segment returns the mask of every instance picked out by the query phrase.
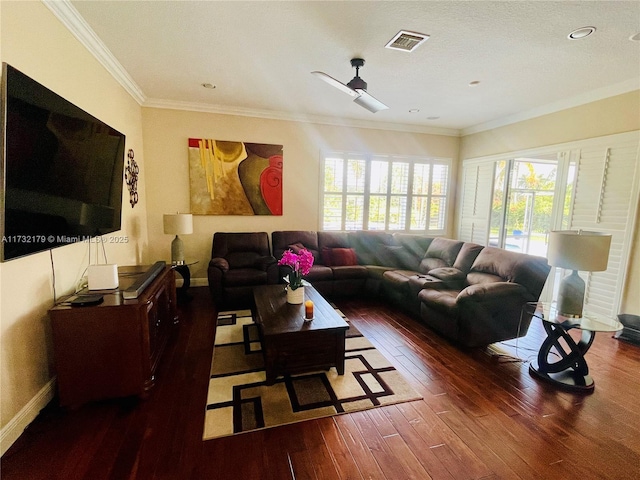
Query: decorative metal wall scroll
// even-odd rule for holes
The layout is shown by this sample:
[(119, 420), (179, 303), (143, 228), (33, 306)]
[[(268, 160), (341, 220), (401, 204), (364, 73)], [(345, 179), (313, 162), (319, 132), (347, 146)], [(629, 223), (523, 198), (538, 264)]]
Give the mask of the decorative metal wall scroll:
[(138, 198), (137, 185), (138, 180), (139, 168), (137, 163), (134, 159), (134, 151), (131, 149), (129, 149), (127, 155), (128, 158), (125, 173), (125, 179), (130, 195), (130, 203), (133, 209), (138, 202)]

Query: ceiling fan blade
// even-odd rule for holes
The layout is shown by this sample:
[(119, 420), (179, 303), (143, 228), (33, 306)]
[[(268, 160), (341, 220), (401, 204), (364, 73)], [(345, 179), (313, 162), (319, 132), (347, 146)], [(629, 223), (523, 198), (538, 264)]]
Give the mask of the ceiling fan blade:
[(364, 90), (360, 89), (355, 90), (360, 95), (354, 99), (354, 102), (370, 111), (370, 112), (375, 113), (382, 110), (390, 108), (372, 96)]
[(329, 84), (350, 95), (350, 96), (357, 97), (360, 95), (358, 93), (346, 85), (332, 77), (323, 72), (317, 71), (310, 72), (311, 73)]

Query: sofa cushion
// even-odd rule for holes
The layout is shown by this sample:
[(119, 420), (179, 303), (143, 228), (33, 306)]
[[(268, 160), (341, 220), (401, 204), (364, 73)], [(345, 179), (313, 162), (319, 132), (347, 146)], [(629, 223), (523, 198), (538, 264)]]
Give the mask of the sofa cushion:
[(453, 266), (454, 267), (463, 272), (468, 273), (473, 263), (479, 254), (484, 248), (484, 246), (477, 244), (469, 242), (465, 242), (462, 246), (458, 255), (457, 256)]
[(424, 255), (434, 238), (435, 237), (428, 237), (424, 235), (418, 234), (394, 233), (393, 236), (393, 243), (394, 245), (403, 247), (404, 251), (408, 252), (415, 259), (414, 264), (417, 265)]
[(329, 281), (333, 280), (333, 272), (331, 268), (321, 264), (315, 264), (311, 267), (310, 272), (303, 278), (312, 283), (318, 281)]
[(350, 265), (348, 266), (334, 266), (331, 268), (333, 272), (333, 276), (334, 280), (366, 279), (368, 276), (368, 271), (366, 267), (359, 265)]
[(304, 248), (310, 251), (314, 257), (314, 262), (317, 263), (321, 261), (318, 244), (318, 236), (316, 231), (274, 231), (272, 234), (272, 238), (273, 254), (277, 259), (281, 258), (282, 253), (289, 248), (297, 254), (296, 249)]
[(421, 273), (428, 274), (429, 271), (439, 268), (444, 268), (450, 266), (443, 260), (439, 258), (423, 258), (420, 263), (419, 268), (418, 268)]
[(230, 269), (255, 268), (260, 268), (256, 266), (264, 256), (258, 253), (254, 252), (233, 252), (227, 254), (226, 259), (229, 265)]
[(389, 270), (383, 273), (383, 277), (384, 281), (390, 284), (395, 285), (401, 285), (408, 284), (410, 278), (413, 277), (418, 276), (417, 272), (410, 270)]
[(393, 267), (373, 265), (366, 265), (365, 267), (367, 270), (369, 279), (378, 280), (382, 280), (384, 273), (396, 269)]
[(453, 266), (464, 242), (439, 237), (432, 240), (420, 264), (420, 271), (423, 273), (427, 273), (436, 268)]
[(251, 268), (237, 268), (228, 271), (224, 277), (224, 287), (240, 287), (267, 284), (267, 275), (266, 271), (262, 271)]
[(363, 265), (384, 265), (378, 256), (380, 246), (389, 245), (393, 244), (393, 238), (391, 234), (379, 231), (352, 231), (348, 233), (349, 239), (349, 245), (355, 249), (357, 256), (358, 264)]
[(317, 231), (318, 239), (318, 247), (320, 251), (325, 247), (332, 248), (347, 248), (351, 247), (350, 242), (350, 238), (348, 232), (328, 231)]
[(405, 247), (398, 245), (378, 245), (376, 248), (376, 260), (378, 265), (387, 266), (403, 269), (417, 269), (420, 261), (412, 252), (407, 250)]

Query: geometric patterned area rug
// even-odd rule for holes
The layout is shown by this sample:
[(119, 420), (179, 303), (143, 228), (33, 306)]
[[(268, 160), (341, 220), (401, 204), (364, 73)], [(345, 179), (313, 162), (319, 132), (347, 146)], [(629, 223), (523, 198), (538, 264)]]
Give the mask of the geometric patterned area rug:
[(314, 372), (277, 378), (273, 385), (267, 386), (261, 347), (257, 327), (253, 321), (250, 310), (220, 312), (218, 320), (208, 393), (203, 440), (210, 439), (322, 417), (368, 409), (391, 404), (422, 399), (420, 395), (412, 389), (401, 375), (377, 349), (352, 324), (346, 334), (345, 375), (338, 375), (335, 368)]

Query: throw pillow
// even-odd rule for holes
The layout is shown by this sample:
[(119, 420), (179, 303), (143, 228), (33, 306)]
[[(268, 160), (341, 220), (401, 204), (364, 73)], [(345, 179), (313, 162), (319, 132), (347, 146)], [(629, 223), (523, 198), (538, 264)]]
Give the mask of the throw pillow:
[(288, 245), (287, 249), (290, 249), (293, 253), (298, 254), (299, 254), (301, 250), (306, 248), (302, 243), (298, 242), (293, 244)]
[(352, 248), (335, 248), (323, 247), (321, 254), (323, 264), (327, 266), (349, 266), (358, 264), (355, 250)]
[(331, 251), (331, 256), (332, 266), (352, 266), (358, 264), (355, 250), (352, 248), (333, 248)]

